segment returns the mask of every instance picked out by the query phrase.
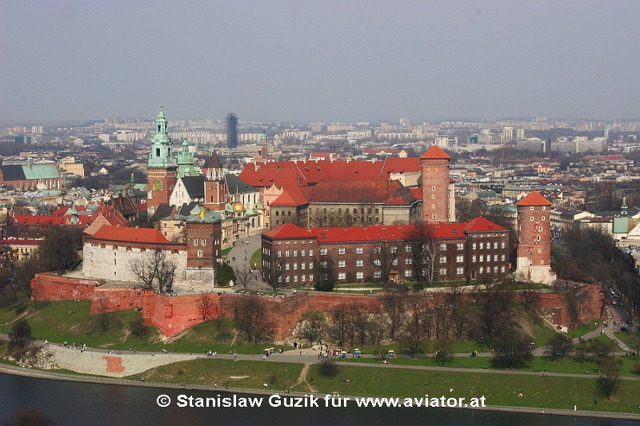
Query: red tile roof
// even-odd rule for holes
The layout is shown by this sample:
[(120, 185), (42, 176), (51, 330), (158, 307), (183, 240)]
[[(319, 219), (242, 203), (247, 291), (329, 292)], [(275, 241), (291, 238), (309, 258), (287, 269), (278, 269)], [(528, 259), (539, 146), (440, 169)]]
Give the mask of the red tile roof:
[(409, 206), (414, 204), (417, 200), (411, 191), (402, 185), (399, 181), (379, 180), (323, 180), (313, 187), (301, 188), (286, 188), (278, 198), (272, 202), (270, 206), (297, 206), (309, 203), (372, 203), (376, 204)]
[(434, 145), (426, 152), (419, 158), (424, 159), (451, 159), (450, 155), (449, 155), (437, 145)]
[[(406, 240), (410, 232), (414, 229), (416, 225), (408, 225), (390, 226), (384, 225), (357, 227), (301, 228), (291, 223), (287, 223), (265, 233), (262, 235), (272, 239), (279, 239), (284, 240), (289, 239), (312, 238), (321, 243), (357, 242), (378, 241), (399, 241)], [(429, 225), (434, 239), (465, 239), (465, 233), (488, 232), (508, 232), (507, 229), (483, 218), (477, 218), (468, 222), (458, 223), (442, 223)]]
[(550, 206), (552, 203), (543, 196), (537, 191), (531, 191), (528, 195), (524, 197), (515, 204), (521, 206)]
[(269, 206), (278, 206), (276, 207), (285, 206), (298, 206), (306, 204), (309, 202), (299, 187), (292, 187), (284, 190), (284, 192), (273, 201)]
[(270, 187), (273, 183), (280, 188), (296, 186), (312, 186), (323, 180), (384, 180), (389, 179), (389, 173), (414, 172), (420, 172), (420, 160), (416, 158), (403, 158), (391, 157), (381, 161), (353, 161), (331, 160), (287, 161), (281, 162), (253, 163), (247, 164), (239, 175), (240, 179), (251, 186), (260, 187)]
[(169, 241), (163, 236), (161, 232), (156, 229), (150, 228), (127, 227), (119, 226), (103, 225), (93, 236), (94, 239), (98, 239), (105, 240), (123, 242), (152, 243), (169, 243)]
[(331, 203), (371, 203), (389, 205), (402, 205), (407, 206), (411, 205), (417, 201), (413, 194), (397, 180), (325, 180), (320, 182), (315, 186), (311, 188), (306, 188), (303, 190), (310, 202)]
[[(71, 222), (73, 217), (69, 215), (65, 216), (42, 216), (20, 215), (14, 215), (13, 220), (16, 225), (50, 226), (61, 225), (75, 225)], [(77, 217), (79, 223), (76, 225), (86, 226), (89, 220), (89, 216), (85, 215), (81, 215)]]
[(464, 228), (464, 232), (501, 232), (508, 231), (508, 229), (492, 222), (483, 217), (478, 217), (467, 222)]

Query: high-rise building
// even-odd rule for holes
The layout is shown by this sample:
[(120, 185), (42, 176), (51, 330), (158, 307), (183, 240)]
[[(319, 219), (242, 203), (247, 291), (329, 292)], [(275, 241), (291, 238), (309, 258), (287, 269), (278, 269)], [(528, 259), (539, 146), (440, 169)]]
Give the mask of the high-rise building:
[(237, 129), (238, 119), (235, 113), (230, 113), (226, 115), (225, 126), (227, 138), (227, 147), (233, 149), (237, 148), (238, 137), (238, 133)]

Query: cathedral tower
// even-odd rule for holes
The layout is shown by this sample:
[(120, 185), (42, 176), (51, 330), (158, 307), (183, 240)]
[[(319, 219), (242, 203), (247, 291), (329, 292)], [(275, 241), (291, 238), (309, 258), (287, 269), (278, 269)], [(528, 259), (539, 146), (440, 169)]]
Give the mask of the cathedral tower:
[(205, 186), (204, 193), (205, 201), (204, 205), (206, 209), (219, 211), (224, 210), (227, 200), (227, 187), (223, 169), (221, 163), (214, 151), (204, 164), (205, 180)]
[(176, 177), (177, 163), (172, 151), (173, 147), (172, 141), (167, 130), (167, 120), (161, 108), (156, 120), (156, 132), (151, 140), (151, 149), (147, 166), (148, 172), (148, 193), (147, 206), (148, 214), (152, 215), (160, 204), (168, 204), (170, 196), (176, 184)]

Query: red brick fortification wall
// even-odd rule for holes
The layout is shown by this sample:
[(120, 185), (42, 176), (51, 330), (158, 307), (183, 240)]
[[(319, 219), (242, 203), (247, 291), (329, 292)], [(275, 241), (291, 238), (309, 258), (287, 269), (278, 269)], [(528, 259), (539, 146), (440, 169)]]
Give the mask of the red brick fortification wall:
[(602, 288), (600, 283), (595, 283), (586, 285), (560, 293), (542, 293), (538, 294), (538, 306), (544, 311), (549, 313), (554, 324), (568, 328), (571, 322), (569, 313), (570, 309), (569, 307), (570, 303), (575, 303), (579, 308), (579, 312), (577, 326), (594, 319), (600, 319), (602, 315), (603, 301), (603, 297)]
[(73, 300), (90, 300), (97, 286), (101, 285), (101, 280), (81, 279), (70, 277), (59, 276), (53, 272), (37, 274), (31, 282), (32, 299), (46, 301)]
[(96, 289), (93, 295), (90, 313), (92, 315), (108, 312), (127, 310), (132, 310), (142, 306), (142, 288), (106, 288), (102, 287)]
[[(186, 329), (203, 322), (203, 317), (200, 306), (201, 295), (175, 296), (171, 296), (154, 293), (151, 309), (146, 309), (143, 305), (143, 317), (145, 317), (145, 311), (151, 311), (150, 322), (159, 328), (165, 336), (170, 337)], [(211, 301), (212, 305), (209, 309), (209, 319), (220, 318), (220, 296), (217, 294), (210, 294)], [(148, 299), (152, 296), (144, 296)]]

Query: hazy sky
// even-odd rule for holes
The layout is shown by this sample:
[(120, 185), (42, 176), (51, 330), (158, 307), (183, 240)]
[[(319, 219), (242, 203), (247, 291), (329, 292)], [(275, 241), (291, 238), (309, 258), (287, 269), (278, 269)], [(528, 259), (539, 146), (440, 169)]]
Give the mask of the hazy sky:
[(484, 0), (275, 1), (265, 0), (188, 1), (138, 0), (80, 1), (0, 0), (0, 121), (40, 121), (101, 119), (107, 116), (137, 116), (154, 118), (162, 101), (168, 118), (220, 118), (233, 111), (243, 120), (320, 121), (367, 121), (453, 117), (491, 118), (521, 116), (612, 118), (640, 118), (640, 0), (535, 0), (488, 1)]

